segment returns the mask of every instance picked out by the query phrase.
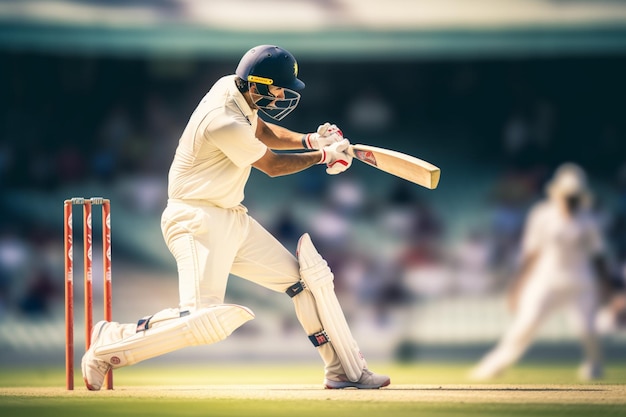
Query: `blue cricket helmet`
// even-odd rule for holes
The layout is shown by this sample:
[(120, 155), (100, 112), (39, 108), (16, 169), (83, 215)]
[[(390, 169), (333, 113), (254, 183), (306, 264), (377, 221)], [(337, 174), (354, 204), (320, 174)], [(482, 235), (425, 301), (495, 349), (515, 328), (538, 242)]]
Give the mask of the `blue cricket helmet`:
[[(298, 65), (293, 55), (284, 49), (274, 45), (260, 45), (249, 50), (242, 58), (235, 72), (237, 76), (248, 83), (248, 89), (257, 108), (268, 116), (276, 120), (281, 120), (288, 114), (295, 109), (300, 99), (300, 94), (296, 91), (304, 88), (306, 84), (297, 78), (298, 72)], [(270, 86), (283, 88), (280, 98), (270, 92)]]
[(236, 70), (236, 75), (245, 81), (261, 83), (267, 85), (273, 85), (293, 90), (302, 90), (305, 86), (304, 82), (297, 78), (298, 72), (298, 66), (297, 62), (292, 54), (286, 50), (277, 46), (269, 45), (259, 45), (249, 50), (242, 58)]

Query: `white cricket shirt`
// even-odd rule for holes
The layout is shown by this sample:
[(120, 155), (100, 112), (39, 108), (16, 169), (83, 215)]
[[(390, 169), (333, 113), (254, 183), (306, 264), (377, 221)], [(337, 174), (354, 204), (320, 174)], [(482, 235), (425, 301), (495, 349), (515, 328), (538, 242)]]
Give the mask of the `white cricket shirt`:
[(569, 218), (561, 214), (555, 203), (545, 201), (536, 205), (530, 213), (522, 245), (523, 253), (539, 253), (534, 270), (534, 274), (546, 283), (550, 282), (555, 285), (576, 286), (587, 286), (593, 284), (592, 258), (604, 250), (604, 244), (598, 224), (589, 213), (581, 213)]
[(169, 173), (168, 195), (171, 199), (194, 200), (204, 200), (213, 205), (226, 208), (235, 207), (243, 202), (245, 185), (250, 175), (251, 165), (265, 154), (267, 147), (255, 137), (258, 118), (257, 111), (250, 108), (244, 97), (237, 89), (234, 80), (236, 75), (229, 75), (218, 80), (195, 109), (180, 139)]

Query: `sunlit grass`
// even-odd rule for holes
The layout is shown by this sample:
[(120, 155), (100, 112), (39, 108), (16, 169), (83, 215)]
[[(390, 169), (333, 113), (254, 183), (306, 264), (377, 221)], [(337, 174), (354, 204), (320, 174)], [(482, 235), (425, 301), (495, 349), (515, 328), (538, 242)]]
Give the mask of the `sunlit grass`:
[[(321, 384), (323, 379), (323, 370), (321, 364), (305, 364), (281, 363), (277, 364), (257, 363), (235, 363), (203, 365), (179, 364), (166, 365), (162, 364), (154, 365), (147, 362), (135, 366), (119, 369), (114, 372), (115, 384), (120, 386), (155, 385), (227, 385), (250, 384)], [(464, 363), (435, 363), (383, 364), (370, 363), (370, 368), (377, 372), (390, 375), (393, 384), (476, 384), (467, 377), (472, 364)], [(577, 364), (551, 364), (537, 363), (519, 365), (512, 368), (500, 378), (490, 381), (489, 384), (581, 384), (576, 375)], [(63, 387), (65, 383), (64, 368), (17, 368), (5, 367), (0, 374), (0, 387)], [(626, 384), (626, 364), (615, 363), (607, 366), (605, 377), (597, 383), (607, 384)], [(77, 368), (75, 378), (77, 386), (82, 386), (82, 379)]]

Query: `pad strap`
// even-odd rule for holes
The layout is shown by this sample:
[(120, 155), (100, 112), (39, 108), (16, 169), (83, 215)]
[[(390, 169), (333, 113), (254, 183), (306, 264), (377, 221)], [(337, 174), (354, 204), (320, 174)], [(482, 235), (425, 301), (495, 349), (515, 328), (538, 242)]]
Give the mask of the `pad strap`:
[(149, 327), (150, 321), (153, 316), (154, 315), (150, 315), (142, 318), (138, 320), (136, 330), (137, 333), (147, 330)]
[[(151, 316), (146, 316), (138, 320), (136, 331), (137, 333), (148, 330), (150, 328), (151, 320), (155, 315), (149, 315)], [(191, 313), (187, 310), (183, 311), (180, 311), (179, 316), (180, 317), (178, 318), (187, 316)]]
[(305, 286), (305, 284), (301, 281), (299, 281), (288, 288), (285, 292), (288, 295), (292, 298), (304, 290)]
[(309, 339), (313, 344), (316, 347), (322, 346), (330, 341), (330, 339), (327, 334), (324, 330), (321, 331), (308, 336)]

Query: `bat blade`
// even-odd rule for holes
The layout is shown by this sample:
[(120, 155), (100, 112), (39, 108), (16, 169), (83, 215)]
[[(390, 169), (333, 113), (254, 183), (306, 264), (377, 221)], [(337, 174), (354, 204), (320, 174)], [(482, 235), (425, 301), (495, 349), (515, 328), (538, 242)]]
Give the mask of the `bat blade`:
[(429, 189), (435, 189), (438, 185), (440, 174), (440, 169), (436, 166), (428, 162), (412, 156), (400, 152), (368, 145), (356, 144), (349, 146), (349, 153), (355, 158), (362, 162), (388, 173), (404, 179)]

